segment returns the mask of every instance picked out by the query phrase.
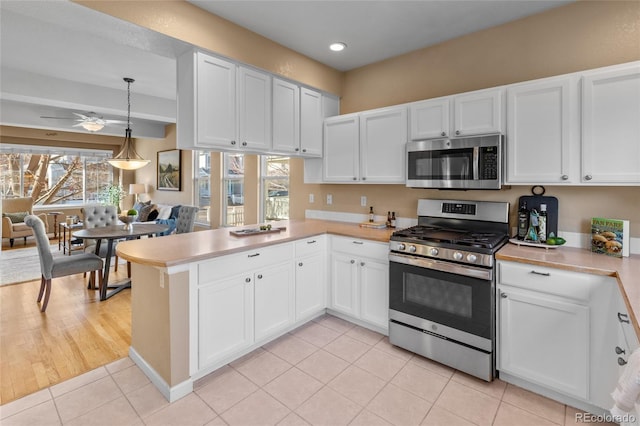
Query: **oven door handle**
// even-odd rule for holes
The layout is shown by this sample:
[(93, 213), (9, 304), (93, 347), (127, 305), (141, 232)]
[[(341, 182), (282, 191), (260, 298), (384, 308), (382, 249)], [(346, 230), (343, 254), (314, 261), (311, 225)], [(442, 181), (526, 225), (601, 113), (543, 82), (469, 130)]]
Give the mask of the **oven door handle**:
[(493, 281), (493, 269), (478, 268), (473, 266), (462, 265), (450, 262), (446, 262), (434, 259), (401, 254), (389, 253), (389, 261), (413, 266), (426, 268), (439, 271), (462, 275), (485, 280)]

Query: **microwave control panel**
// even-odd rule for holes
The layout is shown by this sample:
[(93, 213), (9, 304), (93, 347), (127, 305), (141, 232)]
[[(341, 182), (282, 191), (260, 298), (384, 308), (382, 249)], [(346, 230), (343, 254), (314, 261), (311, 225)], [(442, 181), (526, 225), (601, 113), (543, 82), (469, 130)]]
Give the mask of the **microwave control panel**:
[(498, 179), (498, 169), (499, 165), (498, 156), (498, 147), (492, 146), (490, 147), (482, 147), (480, 150), (480, 179), (485, 180), (494, 180)]

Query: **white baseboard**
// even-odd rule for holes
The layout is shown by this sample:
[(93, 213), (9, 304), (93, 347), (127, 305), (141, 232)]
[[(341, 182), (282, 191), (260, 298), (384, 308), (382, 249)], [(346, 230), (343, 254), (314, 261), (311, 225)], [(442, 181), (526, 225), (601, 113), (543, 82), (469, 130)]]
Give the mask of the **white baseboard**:
[(171, 388), (164, 380), (137, 352), (133, 347), (129, 347), (129, 356), (150, 380), (166, 399), (171, 403), (193, 392), (193, 382), (191, 378)]

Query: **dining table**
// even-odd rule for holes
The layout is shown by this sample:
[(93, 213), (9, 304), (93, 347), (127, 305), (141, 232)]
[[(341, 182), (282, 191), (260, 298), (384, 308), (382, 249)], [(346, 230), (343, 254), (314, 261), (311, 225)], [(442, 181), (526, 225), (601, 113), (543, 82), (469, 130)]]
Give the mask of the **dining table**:
[[(115, 283), (109, 284), (109, 274), (111, 263), (111, 259), (114, 254), (114, 242), (121, 240), (125, 240), (138, 239), (144, 236), (152, 237), (169, 229), (169, 225), (152, 223), (133, 223), (126, 227), (122, 224), (100, 227), (82, 229), (73, 232), (73, 237), (85, 240), (96, 240), (95, 253), (99, 255), (102, 241), (107, 241), (107, 250), (105, 260), (102, 283), (100, 290), (100, 301), (103, 301), (118, 293), (124, 289), (131, 287), (131, 280), (130, 276), (126, 279)], [(107, 289), (113, 289), (110, 293)]]

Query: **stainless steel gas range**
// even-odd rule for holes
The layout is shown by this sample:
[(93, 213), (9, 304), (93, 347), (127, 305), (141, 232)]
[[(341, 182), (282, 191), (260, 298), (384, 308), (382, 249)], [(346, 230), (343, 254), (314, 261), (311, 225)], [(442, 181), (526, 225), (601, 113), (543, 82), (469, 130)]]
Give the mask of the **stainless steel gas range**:
[(391, 343), (490, 382), (495, 376), (495, 252), (507, 242), (509, 233), (509, 203), (493, 202), (421, 199), (418, 203), (418, 225), (394, 232), (390, 240), (389, 297), (390, 310), (389, 339)]

